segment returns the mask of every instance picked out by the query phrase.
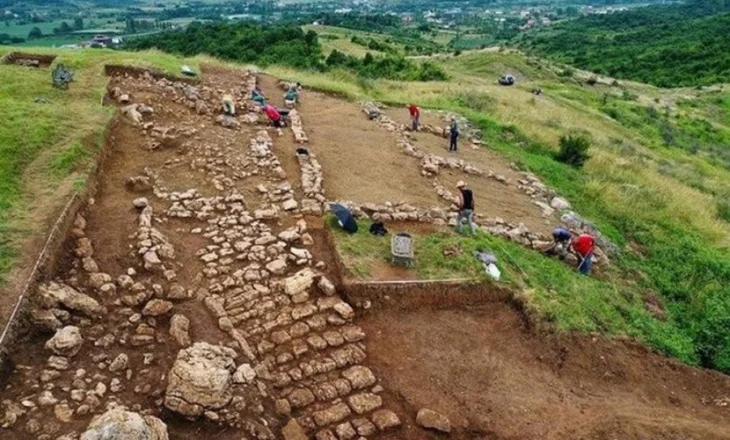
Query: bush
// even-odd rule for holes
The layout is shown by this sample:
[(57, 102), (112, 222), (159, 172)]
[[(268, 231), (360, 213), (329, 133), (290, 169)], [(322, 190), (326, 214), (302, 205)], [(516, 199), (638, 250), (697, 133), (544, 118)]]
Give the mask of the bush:
[(729, 223), (730, 223), (730, 202), (726, 200), (722, 200), (717, 202), (717, 217)]
[(558, 76), (568, 78), (573, 77), (575, 72), (572, 68), (567, 68), (559, 72)]
[(580, 169), (590, 157), (588, 153), (590, 142), (587, 137), (580, 135), (568, 135), (560, 138), (560, 151), (556, 156), (556, 160), (567, 164)]

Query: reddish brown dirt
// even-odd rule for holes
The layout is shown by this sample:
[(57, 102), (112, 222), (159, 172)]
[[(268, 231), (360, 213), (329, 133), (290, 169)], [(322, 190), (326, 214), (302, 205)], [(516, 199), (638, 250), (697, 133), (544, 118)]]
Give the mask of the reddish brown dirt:
[(420, 175), (419, 160), (403, 155), (396, 146), (396, 135), (379, 129), (377, 125), (365, 117), (358, 104), (349, 102), (314, 91), (305, 91), (300, 104), (304, 126), (310, 141), (311, 150), (315, 153), (323, 168), (326, 193), (327, 197), (336, 200), (350, 200), (360, 203), (406, 202), (418, 206), (433, 206), (442, 204), (428, 181)]
[[(377, 306), (355, 322), (367, 332), (368, 361), (385, 389), (382, 393), (386, 408), (395, 410), (405, 423), (403, 428), (373, 438), (420, 440), (436, 437), (414, 426), (415, 410), (425, 406), (448, 415), (455, 426), (454, 439), (528, 439), (641, 440), (729, 439), (730, 435), (729, 409), (714, 405), (715, 399), (730, 397), (730, 379), (719, 374), (685, 367), (628, 343), (578, 337), (536, 335), (524, 327), (522, 317), (505, 304), (495, 301), (505, 296), (501, 293), (472, 303), (466, 289), (445, 300), (443, 295), (430, 296), (421, 288), (419, 300), (396, 307)], [(95, 248), (94, 259), (104, 271), (116, 275), (137, 264), (129, 249), (137, 218), (130, 201), (147, 194), (156, 210), (165, 207), (149, 194), (129, 193), (124, 187), (124, 178), (142, 173), (146, 167), (158, 171), (170, 190), (185, 190), (192, 186), (204, 193), (212, 191), (204, 173), (173, 164), (193, 144), (247, 146), (252, 133), (262, 127), (230, 131), (213, 124), (211, 117), (196, 117), (189, 109), (165, 100), (155, 102), (155, 121), (159, 126), (195, 122), (199, 132), (179, 145), (153, 152), (144, 149), (147, 140), (122, 119), (111, 128), (109, 146), (114, 151), (102, 171), (97, 195), (86, 211), (87, 233)], [(129, 322), (121, 315), (110, 314), (103, 322), (83, 328), (87, 340), (72, 367), (86, 369), (91, 377), (97, 371), (92, 356), (104, 353), (112, 357), (125, 351), (132, 365), (139, 366), (144, 353), (154, 351), (155, 359), (148, 368), (138, 368), (114, 399), (160, 416), (167, 424), (171, 439), (199, 439), (240, 440), (244, 433), (205, 422), (187, 422), (161, 409), (158, 402), (178, 346), (167, 336), (168, 318), (155, 319), (160, 341), (153, 348), (116, 344), (104, 350), (90, 342), (108, 331), (130, 332)], [(383, 190), (376, 201), (387, 200), (394, 184), (411, 177), (390, 165), (383, 181), (357, 180), (381, 171), (366, 169), (349, 184), (342, 164), (359, 160), (360, 156), (342, 156), (327, 137), (327, 127), (337, 127), (337, 110), (350, 112), (347, 121), (367, 125), (369, 144), (405, 159), (393, 144), (374, 144), (383, 131), (363, 117), (355, 105), (313, 93), (305, 93), (303, 108), (307, 133), (312, 133), (308, 120), (320, 131), (311, 148), (323, 148), (322, 164), (335, 174), (333, 185), (341, 185), (356, 193), (360, 185)], [(38, 392), (38, 378), (49, 352), (42, 347), (48, 335), (28, 338), (13, 354), (15, 369), (3, 385), (3, 399), (19, 401)], [(200, 287), (194, 276), (203, 266), (194, 253), (207, 243), (181, 231), (191, 224), (171, 219), (156, 226), (176, 245), (177, 281), (190, 289)], [(78, 416), (65, 425), (57, 421), (51, 408), (39, 408), (29, 416), (41, 422), (41, 433), (26, 433), (27, 416), (11, 430), (0, 431), (0, 439), (37, 439), (42, 432), (53, 438), (71, 431), (82, 432), (92, 415)], [(190, 317), (192, 340), (226, 343), (226, 337), (196, 299), (175, 304), (175, 310)], [(317, 260), (326, 262), (326, 274), (334, 280), (340, 279), (339, 266), (322, 223), (308, 218), (316, 245), (311, 249)], [(208, 68), (205, 79), (220, 89), (239, 87), (241, 80), (235, 71)], [(251, 205), (256, 207), (256, 178), (236, 183)], [(275, 142), (280, 151), (295, 148), (288, 129)], [(129, 83), (124, 85), (139, 102), (157, 99)], [(72, 370), (55, 381), (56, 391), (72, 387)], [(68, 277), (72, 258), (67, 254), (57, 268), (58, 277)], [(135, 386), (152, 385), (151, 392), (135, 393)], [(335, 130), (337, 139), (346, 139), (348, 130)], [(98, 298), (108, 306), (117, 298)], [(266, 78), (263, 86), (268, 89), (276, 85)], [(366, 125), (357, 125), (363, 137)], [(426, 182), (419, 176), (411, 182)], [(414, 183), (409, 188), (421, 194)]]
[[(453, 192), (458, 181), (465, 180), (474, 191), (477, 201), (477, 213), (487, 218), (499, 217), (509, 222), (523, 223), (532, 231), (548, 234), (553, 222), (542, 217), (540, 208), (533, 203), (531, 198), (517, 188), (517, 181), (522, 178), (501, 155), (490, 150), (487, 146), (477, 147), (466, 139), (461, 139), (458, 152), (454, 153), (448, 152), (448, 140), (429, 133), (419, 132), (410, 134), (413, 145), (426, 152), (443, 157), (456, 157), (484, 171), (491, 171), (495, 174), (505, 176), (510, 182), (506, 185), (489, 177), (471, 176), (455, 170), (441, 170), (438, 180)], [(449, 126), (444, 114), (427, 111), (422, 113), (422, 123), (442, 127)], [(385, 114), (398, 123), (409, 124), (410, 118), (407, 109), (388, 109)]]
[(730, 378), (715, 372), (693, 369), (662, 357), (634, 344), (606, 339), (574, 336), (540, 336), (525, 328), (522, 317), (507, 304), (491, 304), (470, 309), (393, 311), (383, 310), (360, 321), (369, 336), (370, 359), (384, 379), (385, 387), (400, 401), (405, 413), (412, 415), (404, 431), (393, 439), (433, 439), (413, 424), (417, 409), (427, 407), (447, 415), (456, 429), (452, 438), (466, 439), (645, 440), (730, 439), (730, 409), (714, 405), (713, 400), (730, 396)]
[[(411, 121), (408, 109), (405, 107), (392, 107), (384, 109), (385, 114), (394, 121), (400, 124), (404, 124), (410, 127)], [(436, 112), (422, 110), (421, 114), (420, 123), (446, 128), (450, 124), (444, 119), (446, 115)], [(447, 148), (448, 144), (446, 144)]]

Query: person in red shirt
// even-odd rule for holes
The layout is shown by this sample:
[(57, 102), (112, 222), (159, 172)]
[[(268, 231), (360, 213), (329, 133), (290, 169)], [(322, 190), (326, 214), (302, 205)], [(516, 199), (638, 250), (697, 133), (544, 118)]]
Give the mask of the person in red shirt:
[(408, 107), (412, 123), (412, 131), (418, 131), (418, 129), (420, 122), (420, 108), (416, 105), (411, 103)]
[(595, 239), (589, 234), (584, 232), (572, 240), (572, 248), (578, 258), (578, 269), (582, 275), (589, 275), (592, 267), (592, 258), (595, 246)]
[(282, 117), (279, 111), (273, 106), (269, 104), (265, 104), (261, 109), (261, 111), (265, 112), (267, 116), (271, 122), (274, 127), (278, 128), (282, 128), (283, 124)]

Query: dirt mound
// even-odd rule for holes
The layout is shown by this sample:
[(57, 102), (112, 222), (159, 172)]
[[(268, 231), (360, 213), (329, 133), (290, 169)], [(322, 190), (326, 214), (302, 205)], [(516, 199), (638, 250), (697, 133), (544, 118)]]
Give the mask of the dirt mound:
[(125, 76), (135, 78), (143, 77), (147, 74), (156, 79), (165, 79), (173, 81), (185, 82), (191, 84), (195, 84), (199, 83), (199, 79), (195, 78), (186, 78), (178, 77), (164, 73), (155, 69), (141, 68), (131, 66), (106, 64), (104, 68), (105, 74), (110, 77)]
[(414, 424), (416, 412), (424, 406), (446, 415), (454, 427), (453, 439), (520, 439), (645, 440), (730, 439), (729, 409), (715, 404), (730, 394), (730, 378), (715, 372), (694, 369), (665, 358), (635, 344), (596, 337), (540, 335), (528, 329), (519, 313), (506, 304), (493, 303), (485, 305), (442, 310), (434, 309), (388, 312), (386, 306), (381, 312), (368, 315), (360, 323), (370, 336), (370, 359), (384, 379), (385, 386), (402, 405), (402, 411), (410, 417), (401, 439), (432, 439)]

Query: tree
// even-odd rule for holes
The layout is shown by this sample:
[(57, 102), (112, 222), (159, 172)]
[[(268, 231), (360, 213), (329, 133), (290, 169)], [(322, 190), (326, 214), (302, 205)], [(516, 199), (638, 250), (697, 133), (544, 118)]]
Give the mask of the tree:
[(60, 25), (59, 28), (54, 28), (54, 33), (61, 34), (66, 34), (72, 32), (72, 28), (69, 26), (67, 22), (63, 21)]
[(42, 31), (37, 27), (33, 27), (30, 31), (28, 35), (28, 39), (35, 39), (43, 37)]
[(126, 31), (129, 33), (136, 33), (137, 29), (136, 28), (136, 22), (135, 20), (131, 18), (127, 18), (126, 23)]
[(330, 66), (344, 65), (347, 61), (347, 55), (337, 50), (333, 50), (327, 58), (325, 63)]
[(560, 138), (560, 150), (556, 156), (557, 160), (577, 168), (581, 168), (590, 157), (588, 151), (590, 144), (589, 139), (581, 135), (568, 135)]
[(77, 30), (83, 30), (84, 28), (83, 18), (81, 17), (76, 17), (74, 20), (74, 28)]

